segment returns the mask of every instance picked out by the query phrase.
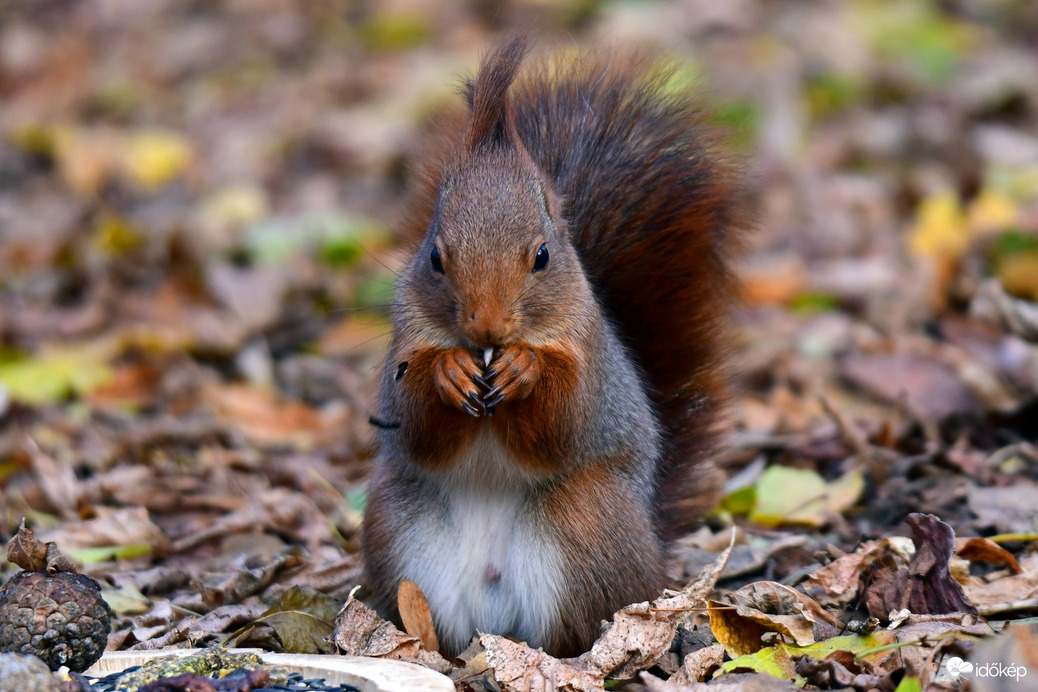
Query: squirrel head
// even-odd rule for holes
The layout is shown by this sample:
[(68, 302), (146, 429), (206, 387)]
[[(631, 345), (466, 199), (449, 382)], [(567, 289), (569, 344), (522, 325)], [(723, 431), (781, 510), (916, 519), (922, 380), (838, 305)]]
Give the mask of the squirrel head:
[(435, 211), (422, 243), (412, 258), (400, 290), (399, 307), (407, 321), (427, 335), (435, 334), (440, 343), (484, 349), (503, 346), (519, 341), (535, 344), (554, 339), (578, 327), (592, 298), (576, 252), (569, 240), (557, 197), (523, 146), (516, 130), (508, 92), (526, 52), (525, 40), (515, 38), (485, 60), (475, 81), (465, 89), (471, 112), (464, 140), (444, 169)]

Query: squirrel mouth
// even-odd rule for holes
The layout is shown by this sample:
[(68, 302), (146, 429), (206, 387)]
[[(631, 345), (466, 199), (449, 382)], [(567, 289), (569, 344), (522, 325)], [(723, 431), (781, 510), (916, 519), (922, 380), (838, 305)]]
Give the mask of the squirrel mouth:
[(482, 356), (485, 367), (489, 365), (493, 357), (494, 348), (483, 348), (482, 351)]

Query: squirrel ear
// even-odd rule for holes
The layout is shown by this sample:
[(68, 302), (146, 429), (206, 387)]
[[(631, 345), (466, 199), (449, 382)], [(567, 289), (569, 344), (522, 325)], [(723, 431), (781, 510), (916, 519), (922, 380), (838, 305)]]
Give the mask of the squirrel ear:
[(524, 35), (515, 35), (484, 58), (476, 79), (467, 81), (463, 90), (470, 107), (470, 121), (466, 137), (466, 143), (470, 151), (515, 140), (508, 99), (508, 90), (515, 79), (529, 47), (529, 40)]

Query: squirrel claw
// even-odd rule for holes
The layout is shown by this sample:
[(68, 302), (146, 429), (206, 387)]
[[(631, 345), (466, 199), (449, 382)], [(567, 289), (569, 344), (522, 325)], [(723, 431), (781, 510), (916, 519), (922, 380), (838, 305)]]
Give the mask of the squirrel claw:
[(488, 389), (491, 387), (481, 376), (477, 375), (472, 376), (473, 381), (482, 387)]
[(505, 394), (501, 392), (502, 386), (499, 385), (490, 390), (483, 398), (482, 403), (484, 407), (489, 408), (494, 406), (499, 403), (505, 398)]
[(465, 412), (474, 417), (480, 417), (481, 415), (480, 411), (476, 408), (470, 404), (466, 402), (462, 402), (462, 407), (465, 411)]

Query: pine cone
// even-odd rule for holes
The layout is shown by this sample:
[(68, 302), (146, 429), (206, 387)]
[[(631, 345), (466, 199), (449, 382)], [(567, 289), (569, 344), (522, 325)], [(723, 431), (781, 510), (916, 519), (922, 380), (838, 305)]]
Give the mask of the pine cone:
[(104, 651), (111, 628), (111, 609), (101, 597), (99, 585), (89, 577), (73, 572), (48, 574), (46, 570), (16, 573), (0, 590), (0, 651), (36, 655), (54, 671), (64, 665), (76, 672), (82, 672), (99, 659)]

